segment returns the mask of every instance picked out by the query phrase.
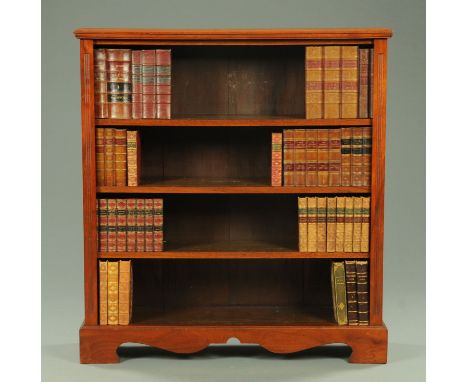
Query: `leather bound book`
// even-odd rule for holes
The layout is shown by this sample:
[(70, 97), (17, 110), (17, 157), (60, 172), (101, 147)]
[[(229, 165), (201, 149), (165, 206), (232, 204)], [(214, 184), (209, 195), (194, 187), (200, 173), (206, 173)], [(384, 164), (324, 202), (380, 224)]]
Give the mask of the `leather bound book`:
[(318, 153), (317, 149), (318, 137), (318, 129), (307, 129), (306, 132), (306, 186), (318, 186), (318, 169), (317, 163)]
[(154, 251), (163, 251), (163, 199), (158, 198), (153, 200), (153, 231)]
[(98, 199), (98, 251), (103, 252), (108, 252), (108, 214), (107, 199)]
[(317, 252), (327, 252), (327, 198), (322, 198), (318, 197), (317, 200)]
[(107, 266), (108, 261), (99, 261), (99, 321), (100, 325), (107, 325), (107, 319), (108, 321), (107, 314), (108, 316), (107, 309), (107, 291), (108, 287), (107, 282), (107, 275), (108, 271)]
[(369, 117), (372, 118), (373, 116), (373, 88), (374, 68), (374, 49), (372, 48), (370, 49), (369, 58)]
[(351, 154), (351, 186), (362, 186), (362, 127), (352, 127)]
[(153, 208), (153, 199), (145, 199), (145, 251), (150, 252), (154, 252), (154, 242), (153, 227), (154, 223)]
[(276, 187), (282, 185), (282, 133), (272, 133), (272, 139), (271, 174), (271, 185)]
[(142, 119), (142, 81), (141, 58), (141, 50), (133, 50), (132, 53), (132, 108), (132, 119)]
[(171, 49), (156, 49), (156, 101), (157, 107), (156, 111), (158, 119), (171, 119)]
[(351, 146), (352, 132), (352, 128), (341, 128), (341, 186), (351, 186)]
[(327, 252), (335, 252), (336, 240), (336, 215), (337, 197), (328, 197), (327, 200), (327, 239)]
[(141, 50), (142, 86), (142, 117), (152, 119), (156, 118), (156, 50)]
[(340, 118), (340, 98), (341, 90), (340, 92), (341, 83), (341, 46), (325, 46), (324, 50), (324, 118), (327, 119)]
[(317, 166), (318, 186), (329, 186), (329, 129), (318, 129), (317, 140)]
[(96, 182), (97, 186), (105, 186), (105, 143), (104, 130), (106, 129), (100, 128), (96, 128), (96, 142), (95, 146), (96, 152)]
[(353, 252), (353, 233), (354, 211), (354, 197), (345, 197), (345, 206), (344, 229), (344, 252)]
[(136, 214), (137, 213), (136, 208), (136, 199), (130, 197), (127, 201), (127, 252), (136, 252)]
[(116, 261), (108, 261), (107, 269), (108, 269), (107, 279), (108, 279), (107, 286), (108, 284), (107, 294), (107, 298), (108, 304), (107, 308), (108, 312), (108, 325), (118, 325), (119, 321), (119, 308), (118, 310), (119, 301), (118, 297), (119, 291), (119, 263)]
[(357, 292), (356, 261), (352, 260), (346, 260), (345, 263), (346, 290), (347, 298), (347, 308), (348, 324), (352, 326), (358, 325), (358, 313)]
[(116, 186), (115, 179), (115, 160), (114, 156), (115, 152), (115, 143), (114, 128), (105, 128), (104, 131), (104, 176), (105, 186)]
[(345, 325), (348, 323), (347, 312), (346, 284), (346, 278), (345, 273), (344, 262), (332, 262), (331, 270), (332, 288), (332, 297), (334, 310), (334, 314), (336, 322), (340, 325)]
[(299, 232), (299, 252), (307, 252), (307, 245), (308, 241), (307, 232), (307, 197), (298, 197), (298, 210)]
[(369, 304), (368, 281), (368, 261), (356, 261), (357, 288), (358, 315), (358, 325), (369, 325)]
[(107, 199), (107, 215), (108, 223), (107, 221), (108, 241), (108, 252), (117, 252), (117, 199)]
[(118, 305), (119, 315), (119, 325), (128, 325), (130, 322), (130, 304), (131, 296), (130, 292), (131, 286), (131, 260), (119, 260), (119, 301)]
[(329, 139), (329, 150), (328, 154), (329, 158), (328, 160), (329, 172), (329, 186), (341, 186), (341, 129), (328, 129)]
[(306, 88), (306, 119), (319, 119), (323, 118), (323, 62), (323, 46), (310, 46), (306, 48), (306, 70), (305, 74)]
[(94, 75), (95, 83), (94, 81), (95, 101), (95, 118), (108, 118), (107, 91), (106, 59), (106, 49), (94, 49)]
[(361, 227), (361, 235), (360, 252), (369, 252), (370, 217), (370, 197), (362, 197), (362, 204)]
[(307, 252), (317, 252), (317, 197), (307, 197)]
[(295, 129), (294, 132), (294, 186), (305, 186), (306, 174), (306, 159), (305, 157), (306, 153), (305, 149), (306, 133), (306, 129)]
[(335, 252), (344, 252), (345, 225), (345, 197), (337, 197), (336, 216), (336, 235)]
[(359, 84), (358, 71), (358, 46), (342, 46), (341, 69), (341, 118), (358, 118), (358, 88)]
[(132, 108), (131, 57), (131, 49), (106, 49), (107, 57), (106, 67), (107, 71), (107, 89), (108, 111), (109, 118), (122, 119), (128, 119), (132, 118)]
[(145, 199), (136, 199), (136, 252), (145, 252)]
[(141, 170), (141, 149), (139, 135), (139, 131), (133, 131), (127, 130), (127, 172), (128, 186), (137, 186), (140, 184)]
[(126, 252), (127, 234), (127, 199), (117, 199), (117, 252)]
[(124, 129), (115, 129), (114, 163), (115, 169), (115, 186), (127, 186), (127, 131)]
[(285, 129), (283, 132), (283, 158), (284, 164), (283, 166), (284, 186), (293, 186), (294, 184), (294, 129)]
[(369, 64), (370, 48), (360, 48), (359, 51), (359, 118), (369, 118)]
[(354, 197), (353, 220), (353, 252), (361, 252), (361, 238), (362, 218), (362, 201), (363, 201), (361, 197)]
[(362, 136), (362, 163), (361, 178), (363, 186), (371, 186), (371, 178), (372, 146), (372, 127), (363, 127), (362, 130), (363, 135)]

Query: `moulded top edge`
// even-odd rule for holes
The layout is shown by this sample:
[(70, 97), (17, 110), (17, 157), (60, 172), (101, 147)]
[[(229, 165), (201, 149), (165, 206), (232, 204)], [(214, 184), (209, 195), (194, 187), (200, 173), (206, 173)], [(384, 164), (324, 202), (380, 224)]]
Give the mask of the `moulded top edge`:
[(80, 39), (129, 40), (137, 39), (138, 40), (192, 40), (196, 41), (205, 40), (284, 40), (307, 39), (359, 39), (390, 38), (392, 35), (392, 30), (387, 28), (339, 28), (317, 29), (203, 29), (130, 29), (108, 28), (79, 28), (74, 31), (75, 36)]

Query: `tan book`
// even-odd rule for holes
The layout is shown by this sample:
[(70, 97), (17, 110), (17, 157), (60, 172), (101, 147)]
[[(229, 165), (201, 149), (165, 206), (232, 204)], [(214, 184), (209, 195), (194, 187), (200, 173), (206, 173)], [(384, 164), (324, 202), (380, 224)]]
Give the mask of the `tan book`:
[(119, 321), (119, 308), (118, 310), (119, 300), (118, 296), (119, 292), (119, 265), (118, 261), (108, 261), (108, 288), (107, 292), (108, 300), (108, 325), (118, 325)]
[(307, 245), (308, 241), (307, 234), (307, 198), (303, 197), (298, 197), (298, 204), (299, 226), (299, 252), (307, 252)]
[(353, 222), (353, 252), (361, 252), (361, 232), (362, 223), (361, 219), (362, 215), (362, 207), (363, 197), (354, 197)]
[(96, 128), (96, 143), (95, 147), (96, 153), (96, 186), (105, 186), (105, 145), (104, 128)]
[(322, 198), (318, 197), (317, 200), (317, 252), (327, 252), (326, 238), (327, 240), (327, 198)]
[(337, 197), (336, 218), (336, 235), (335, 252), (344, 252), (345, 225), (345, 197)]
[(295, 129), (294, 132), (294, 180), (294, 186), (305, 186), (306, 182), (306, 129)]
[(317, 129), (307, 129), (306, 132), (306, 186), (318, 186), (317, 158), (318, 153), (317, 148), (318, 138), (318, 133)]
[(344, 231), (344, 252), (353, 252), (353, 230), (354, 208), (354, 201), (353, 197), (345, 197), (345, 208)]
[(335, 252), (336, 238), (336, 217), (337, 197), (328, 197), (327, 200), (327, 235), (326, 233), (327, 239), (327, 252)]
[(363, 136), (362, 138), (363, 131), (363, 127), (352, 127), (351, 154), (351, 186), (362, 186), (362, 158), (363, 160), (362, 151), (363, 147), (362, 146)]
[(329, 186), (341, 186), (341, 129), (329, 129), (328, 135), (329, 145), (328, 161), (329, 173)]
[(283, 186), (294, 186), (294, 129), (285, 129), (283, 132)]
[(358, 118), (358, 88), (359, 84), (358, 63), (358, 59), (359, 55), (358, 50), (358, 46), (342, 46), (341, 69), (341, 118)]
[(107, 294), (108, 288), (107, 282), (108, 276), (108, 271), (107, 267), (108, 261), (99, 261), (99, 319), (100, 325), (107, 325), (108, 321), (108, 309), (107, 304), (108, 298)]
[(361, 228), (361, 235), (360, 252), (369, 252), (369, 241), (370, 231), (369, 233), (370, 225), (370, 197), (362, 197), (362, 205)]
[(318, 186), (329, 186), (329, 129), (318, 129), (317, 138), (317, 166), (318, 182)]
[(306, 119), (319, 119), (323, 118), (323, 46), (310, 46), (306, 48), (306, 71), (305, 75), (306, 87)]
[(137, 186), (140, 184), (141, 162), (141, 151), (139, 135), (139, 131), (133, 131), (127, 130), (127, 168), (128, 186)]
[(317, 252), (317, 197), (307, 197), (307, 236), (308, 240), (307, 245), (307, 252)]
[(115, 160), (114, 155), (115, 145), (114, 128), (104, 128), (104, 159), (105, 167), (104, 172), (105, 182), (105, 186), (115, 186)]
[(115, 129), (115, 151), (114, 155), (115, 165), (115, 186), (127, 186), (127, 134), (125, 129)]
[(118, 306), (119, 314), (119, 325), (128, 325), (130, 321), (130, 304), (131, 296), (130, 292), (131, 288), (131, 260), (119, 260), (119, 302)]
[(341, 72), (340, 68), (341, 64), (341, 46), (325, 46), (324, 49), (324, 118), (327, 119), (340, 118), (340, 82)]
[(347, 314), (346, 282), (344, 262), (332, 262), (331, 270), (332, 290), (332, 296), (334, 312), (335, 319), (338, 325), (345, 325), (348, 323)]

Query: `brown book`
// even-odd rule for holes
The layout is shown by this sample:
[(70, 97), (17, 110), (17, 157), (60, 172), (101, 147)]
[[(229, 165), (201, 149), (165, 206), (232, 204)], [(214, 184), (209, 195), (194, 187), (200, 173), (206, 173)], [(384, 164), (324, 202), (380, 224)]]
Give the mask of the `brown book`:
[(282, 133), (272, 133), (272, 143), (271, 166), (271, 185), (275, 187), (281, 186), (282, 184)]
[(157, 49), (155, 55), (156, 53), (156, 117), (159, 119), (171, 119), (171, 49)]
[(105, 186), (115, 186), (115, 157), (114, 159), (115, 153), (115, 143), (114, 128), (104, 128), (104, 161), (105, 169), (104, 167)]
[(107, 319), (109, 325), (118, 325), (119, 321), (119, 308), (118, 310), (119, 300), (118, 296), (119, 294), (119, 265), (118, 261), (108, 261), (107, 270), (108, 268), (107, 281), (108, 288), (107, 291), (107, 302), (108, 315)]
[(108, 313), (107, 302), (108, 298), (107, 295), (108, 287), (107, 283), (108, 271), (107, 267), (108, 261), (99, 261), (99, 321), (100, 325), (107, 325), (108, 321)]
[(145, 227), (146, 216), (145, 205), (145, 199), (136, 199), (136, 252), (145, 252), (145, 238), (146, 234)]
[(95, 101), (95, 118), (108, 118), (107, 90), (107, 81), (106, 58), (106, 49), (94, 49), (94, 75), (95, 83), (94, 81)]
[(131, 67), (132, 75), (132, 119), (142, 119), (142, 80), (141, 57), (141, 50), (132, 50), (132, 63)]
[(358, 325), (369, 325), (369, 304), (368, 281), (368, 261), (356, 261), (357, 288), (358, 315)]
[(307, 197), (298, 197), (298, 213), (299, 229), (298, 227), (299, 235), (299, 252), (307, 252), (308, 237), (307, 236)]
[(136, 199), (134, 198), (128, 198), (127, 201), (127, 223), (126, 227), (127, 231), (127, 244), (126, 242), (128, 252), (136, 252), (136, 245), (137, 215), (136, 217), (137, 212)]
[(340, 118), (340, 101), (341, 99), (340, 94), (341, 60), (341, 46), (324, 46), (324, 85), (323, 83), (324, 90), (324, 118), (327, 119)]
[(351, 154), (351, 186), (362, 186), (362, 127), (352, 127)]
[(329, 157), (328, 161), (329, 171), (329, 186), (341, 186), (341, 129), (328, 129), (329, 139), (329, 151), (328, 155)]
[(119, 325), (128, 325), (130, 322), (131, 312), (130, 308), (131, 304), (131, 260), (120, 260), (119, 263), (119, 301), (118, 305), (119, 315)]
[(374, 64), (374, 49), (372, 48), (370, 49), (369, 60), (369, 117), (372, 118), (373, 116), (373, 92)]
[(153, 201), (153, 231), (154, 251), (162, 251), (163, 249), (163, 209), (163, 198), (154, 198)]
[(318, 186), (318, 176), (317, 165), (318, 153), (317, 148), (318, 138), (318, 133), (317, 129), (307, 129), (306, 132), (306, 186)]
[(360, 48), (359, 51), (359, 118), (369, 118), (369, 64), (370, 48)]
[(156, 50), (142, 50), (141, 53), (142, 85), (142, 117), (152, 119), (156, 118)]
[(336, 215), (337, 197), (328, 197), (327, 200), (327, 240), (327, 252), (335, 252), (336, 240)]
[(341, 118), (358, 118), (358, 88), (359, 84), (358, 65), (358, 46), (342, 46), (341, 69)]
[(106, 49), (107, 89), (108, 113), (110, 118), (123, 119), (128, 119), (132, 118), (132, 90), (131, 75), (131, 49)]
[(360, 252), (369, 252), (369, 237), (370, 231), (369, 233), (370, 227), (370, 197), (362, 197), (362, 203), (361, 226), (361, 235)]
[(361, 244), (362, 212), (362, 206), (363, 198), (359, 197), (354, 197), (353, 220), (353, 252), (361, 252)]
[(352, 128), (346, 128), (341, 128), (341, 186), (351, 186), (351, 148), (352, 132)]
[(96, 128), (96, 146), (95, 144), (96, 150), (96, 182), (97, 186), (105, 186), (105, 145), (104, 128)]
[(139, 132), (127, 130), (127, 170), (128, 186), (137, 186), (140, 184), (141, 170), (141, 148), (139, 136)]
[(98, 202), (98, 251), (103, 252), (108, 252), (108, 214), (107, 199), (102, 198), (97, 200)]
[(318, 129), (317, 142), (317, 162), (318, 186), (329, 186), (329, 139), (328, 135), (329, 131), (328, 129)]
[(345, 202), (344, 233), (344, 252), (353, 252), (353, 233), (354, 211), (354, 197), (345, 197)]
[(117, 215), (117, 252), (124, 252), (128, 249), (126, 248), (127, 240), (127, 199), (116, 199), (117, 207), (116, 211)]
[(127, 131), (124, 129), (115, 129), (115, 140), (114, 153), (115, 175), (115, 186), (127, 186)]
[(284, 186), (293, 186), (294, 184), (294, 129), (285, 129), (283, 132), (283, 159), (284, 163), (283, 168)]
[(353, 326), (358, 325), (358, 314), (357, 291), (356, 263), (356, 261), (352, 260), (346, 260), (345, 263), (346, 288), (347, 300), (347, 308), (348, 324)]
[(372, 151), (372, 127), (363, 127), (362, 130), (363, 135), (362, 136), (362, 167), (361, 174), (362, 178), (361, 178), (363, 186), (371, 186), (371, 173)]
[(340, 325), (345, 325), (348, 323), (347, 312), (346, 280), (344, 263), (345, 262), (342, 261), (338, 262), (331, 262), (332, 296), (334, 310), (334, 314), (336, 322)]
[(323, 197), (324, 198), (318, 197), (317, 200), (317, 252), (327, 252), (327, 198)]
[(307, 252), (317, 252), (317, 197), (307, 197), (307, 240), (308, 238), (307, 245)]
[(337, 197), (336, 205), (336, 235), (335, 252), (344, 252), (345, 230), (345, 197)]
[(319, 119), (323, 118), (323, 62), (323, 46), (310, 46), (306, 48), (306, 71), (305, 75), (306, 87), (306, 119)]
[(305, 158), (306, 154), (305, 146), (306, 136), (306, 129), (295, 129), (294, 132), (294, 176), (294, 186), (305, 186), (306, 174), (306, 162)]
[(153, 228), (154, 224), (153, 205), (153, 199), (144, 199), (145, 203), (145, 251), (150, 252), (154, 251), (154, 239)]
[(107, 225), (108, 237), (108, 252), (117, 252), (117, 199), (107, 199), (107, 217), (108, 221)]

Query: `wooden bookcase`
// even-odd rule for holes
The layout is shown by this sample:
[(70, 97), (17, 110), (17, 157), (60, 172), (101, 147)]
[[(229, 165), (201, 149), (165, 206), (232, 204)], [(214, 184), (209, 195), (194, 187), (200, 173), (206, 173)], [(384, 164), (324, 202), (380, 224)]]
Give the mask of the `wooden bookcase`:
[[(85, 318), (80, 331), (81, 363), (112, 363), (120, 361), (116, 351), (121, 343), (136, 342), (180, 353), (198, 352), (213, 343), (224, 343), (232, 336), (244, 343), (255, 343), (274, 353), (287, 353), (332, 343), (345, 343), (352, 348), (350, 363), (385, 363), (387, 358), (387, 332), (382, 315), (387, 43), (392, 31), (385, 29), (209, 30), (77, 29), (74, 34), (80, 41), (83, 174)], [(270, 187), (271, 132), (298, 127), (372, 126), (372, 187)], [(168, 47), (172, 48), (172, 120), (138, 120), (94, 119), (93, 55), (95, 47), (125, 47), (129, 48)], [(305, 119), (304, 63), (306, 45), (366, 45), (374, 47), (372, 119)], [(297, 243), (297, 195), (371, 195), (370, 253), (299, 253)], [(99, 253), (97, 249), (96, 198), (105, 196), (126, 197), (133, 195), (164, 197), (164, 252)], [(135, 187), (96, 187), (95, 126), (121, 126), (140, 130), (142, 145), (142, 185)], [(338, 326), (330, 315), (330, 259), (369, 259), (370, 326)], [(133, 318), (129, 326), (99, 326), (98, 259), (132, 259), (134, 276)]]

